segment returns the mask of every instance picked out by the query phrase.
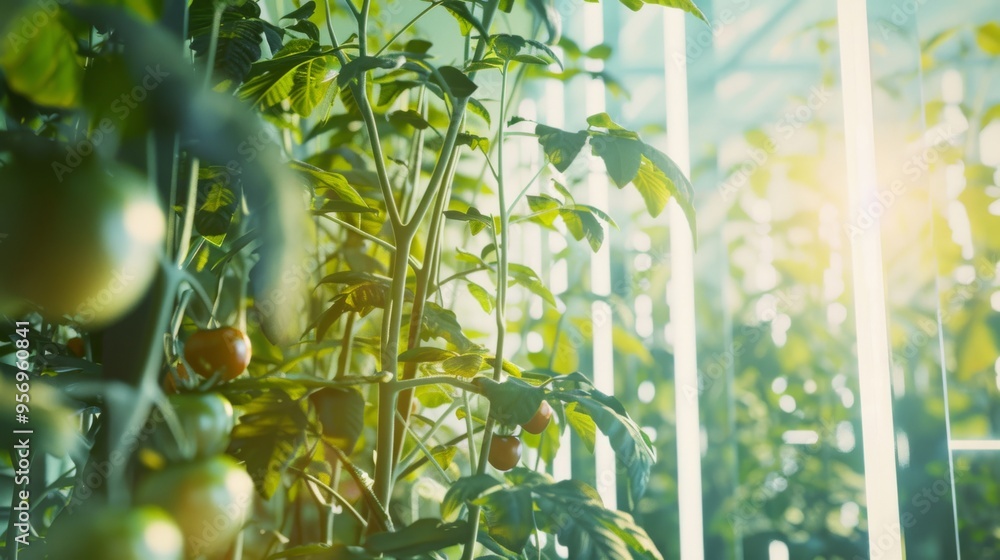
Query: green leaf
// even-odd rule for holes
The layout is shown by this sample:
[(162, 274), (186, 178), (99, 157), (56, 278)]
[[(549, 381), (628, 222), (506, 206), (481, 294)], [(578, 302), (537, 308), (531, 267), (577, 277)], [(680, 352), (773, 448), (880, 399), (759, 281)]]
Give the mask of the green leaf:
[(636, 559), (663, 560), (648, 534), (625, 512), (604, 508), (595, 490), (584, 483), (574, 480), (565, 480), (549, 485), (537, 486), (532, 489), (539, 527), (545, 531), (557, 535), (559, 542), (568, 548), (568, 557), (577, 560), (631, 560)]
[(615, 399), (598, 391), (569, 390), (549, 392), (550, 397), (569, 403), (578, 402), (577, 410), (590, 416), (601, 431), (607, 436), (620, 464), (624, 466), (628, 477), (629, 494), (633, 502), (637, 502), (644, 493), (649, 481), (651, 467), (656, 461), (656, 452), (646, 435), (628, 415), (621, 403)]
[(536, 295), (540, 296), (545, 302), (556, 308), (556, 302), (555, 298), (551, 292), (544, 284), (536, 272), (531, 268), (521, 264), (515, 263), (509, 263), (508, 268), (509, 274), (514, 283), (523, 286)]
[(514, 377), (498, 383), (489, 377), (478, 377), (473, 381), (483, 390), (483, 394), (490, 402), (490, 415), (503, 425), (512, 426), (528, 422), (538, 409), (544, 396), (544, 390)]
[(550, 228), (559, 216), (559, 210), (563, 205), (556, 199), (543, 193), (542, 195), (527, 195), (529, 207), (534, 215), (530, 220)]
[(527, 41), (522, 37), (516, 35), (506, 34), (497, 34), (491, 37), (491, 44), (497, 56), (503, 60), (510, 61), (514, 59), (526, 45)]
[(280, 19), (293, 19), (300, 20), (309, 18), (314, 14), (316, 7), (316, 3), (312, 0), (304, 3), (297, 9), (281, 17)]
[(571, 429), (580, 437), (588, 451), (593, 453), (595, 448), (597, 426), (592, 417), (585, 413), (576, 411), (578, 406), (576, 402), (565, 405), (565, 414), (566, 420)]
[(366, 56), (358, 57), (352, 60), (343, 66), (337, 78), (338, 85), (342, 87), (354, 81), (360, 74), (375, 69), (393, 69), (401, 67), (405, 62), (405, 58), (397, 55), (380, 57)]
[(599, 250), (604, 240), (604, 228), (591, 212), (574, 208), (562, 208), (559, 213), (572, 236), (578, 241), (586, 238), (592, 249), (595, 253)]
[(227, 168), (219, 166), (200, 168), (198, 172), (198, 187), (194, 225), (199, 234), (206, 236), (219, 236), (227, 233), (237, 206), (236, 197), (232, 189), (232, 185), (235, 181)]
[(572, 133), (555, 128), (540, 124), (535, 127), (535, 132), (538, 136), (538, 141), (550, 162), (558, 171), (565, 172), (576, 158), (589, 137), (584, 131)]
[(421, 363), (436, 362), (440, 362), (459, 355), (454, 352), (449, 350), (432, 347), (416, 347), (401, 353), (398, 357), (398, 361), (403, 362)]
[(453, 210), (449, 210), (444, 212), (445, 217), (452, 220), (467, 222), (470, 224), (471, 233), (475, 235), (484, 229), (493, 227), (493, 220), (482, 214), (476, 207), (471, 207), (464, 212)]
[(308, 181), (317, 195), (345, 203), (344, 207), (339, 207), (337, 211), (368, 212), (378, 212), (374, 209), (370, 208), (357, 191), (351, 186), (342, 174), (326, 171), (301, 161), (293, 160), (288, 164), (291, 168)]
[(401, 125), (405, 124), (420, 130), (427, 129), (430, 125), (422, 116), (419, 112), (411, 109), (407, 110), (394, 111), (388, 115), (388, 120), (395, 125)]
[(492, 476), (487, 474), (478, 474), (458, 479), (450, 486), (441, 503), (441, 518), (446, 519), (453, 519), (463, 505), (480, 497), (488, 491), (502, 487), (503, 483)]
[(292, 85), (289, 94), (289, 100), (291, 107), (295, 113), (303, 117), (309, 117), (315, 109), (329, 94), (335, 82), (333, 70), (335, 63), (335, 57), (327, 55), (311, 59), (298, 66), (292, 74)]
[(465, 3), (459, 0), (446, 0), (442, 5), (455, 17), (459, 24), (463, 36), (467, 36), (473, 27), (484, 37), (489, 34), (483, 25), (469, 10)]
[(396, 557), (401, 556), (410, 557), (439, 550), (461, 543), (468, 534), (468, 524), (464, 521), (445, 523), (439, 519), (426, 518), (417, 520), (410, 525), (392, 532), (386, 532), (374, 534), (368, 537), (364, 547), (370, 552)]
[(465, 336), (454, 312), (444, 308), (432, 302), (425, 303), (422, 334), (422, 340), (426, 341), (436, 337), (440, 337), (453, 345), (463, 352), (476, 348), (475, 344)]
[(287, 27), (286, 29), (302, 33), (312, 40), (318, 41), (320, 37), (319, 27), (311, 21), (304, 19), (295, 22), (295, 23)]
[(672, 8), (680, 9), (689, 13), (706, 23), (709, 23), (703, 12), (699, 9), (693, 1), (689, 0), (643, 0), (645, 3), (664, 6)]
[(994, 22), (989, 22), (976, 29), (976, 39), (977, 43), (984, 52), (994, 56), (1000, 55), (1000, 23)]
[(528, 54), (517, 54), (512, 60), (527, 64), (534, 64), (538, 65), (547, 66), (553, 62), (543, 58), (536, 55)]
[(494, 296), (481, 286), (472, 282), (467, 282), (466, 285), (469, 292), (481, 306), (485, 313), (490, 314), (494, 308), (495, 302)]
[(442, 368), (446, 374), (462, 377), (471, 377), (477, 374), (482, 368), (484, 364), (484, 359), (483, 355), (475, 353), (468, 353), (448, 358), (441, 363)]
[(598, 113), (587, 118), (587, 123), (592, 127), (602, 128), (610, 130), (625, 131), (625, 128), (613, 121), (613, 120), (607, 113), (604, 112)]
[[(686, 216), (695, 243), (697, 247), (697, 229), (695, 209), (693, 205), (694, 194), (692, 185), (676, 164), (667, 155), (646, 144), (642, 144), (644, 170), (640, 170), (641, 179), (638, 175), (633, 183), (643, 196), (650, 214), (655, 217), (661, 212), (666, 203), (660, 190), (666, 189), (668, 197), (673, 196)], [(651, 170), (650, 165), (655, 171)]]
[(622, 188), (634, 179), (639, 171), (642, 158), (642, 143), (635, 139), (604, 134), (600, 134), (591, 138), (590, 142), (594, 154), (602, 158), (605, 164), (608, 173), (615, 185)]
[(612, 48), (609, 44), (602, 43), (591, 48), (582, 55), (588, 58), (602, 60), (606, 60), (612, 56)]
[(517, 488), (489, 493), (473, 502), (482, 506), (489, 536), (503, 547), (514, 552), (521, 553), (534, 529), (535, 525), (533, 517), (533, 503), (531, 491), (526, 488)]
[(442, 79), (445, 80), (443, 84), (437, 81), (438, 84), (450, 91), (453, 96), (457, 98), (464, 98), (473, 94), (478, 87), (463, 71), (452, 66), (442, 66), (438, 70)]
[[(80, 101), (84, 70), (77, 57), (77, 44), (73, 35), (63, 24), (63, 18), (49, 15), (32, 4), (0, 28), (6, 28), (4, 48), (0, 49), (0, 69), (9, 88), (28, 99), (33, 103), (47, 107), (66, 108), (76, 107)], [(30, 29), (34, 30), (30, 37), (14, 28), (19, 22), (30, 21), (31, 15), (45, 15), (50, 18), (48, 24), (40, 26), (30, 25)]]
[(487, 126), (491, 126), (491, 118), (489, 112), (479, 100), (469, 97), (467, 109), (468, 108), (469, 112), (481, 118), (486, 122)]

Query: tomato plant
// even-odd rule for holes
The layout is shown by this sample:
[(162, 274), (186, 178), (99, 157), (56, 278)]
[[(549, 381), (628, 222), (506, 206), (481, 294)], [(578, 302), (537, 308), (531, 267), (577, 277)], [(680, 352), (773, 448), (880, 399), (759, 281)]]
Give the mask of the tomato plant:
[[(62, 518), (92, 502), (119, 508), (160, 506), (177, 521), (188, 557), (270, 558), (317, 555), (351, 558), (502, 555), (557, 558), (556, 540), (580, 558), (662, 557), (631, 512), (605, 508), (592, 486), (549, 476), (567, 429), (589, 449), (603, 432), (617, 455), (625, 504), (636, 504), (646, 490), (657, 451), (620, 401), (596, 389), (590, 376), (557, 363), (558, 331), (550, 354), (540, 356), (512, 346), (515, 305), (539, 302), (548, 318), (570, 302), (513, 252), (520, 234), (558, 234), (596, 253), (615, 222), (604, 210), (574, 199), (587, 180), (585, 156), (603, 161), (615, 189), (631, 185), (650, 217), (660, 216), (670, 198), (677, 201), (694, 231), (691, 183), (669, 157), (604, 112), (578, 116), (564, 128), (518, 113), (526, 84), (585, 74), (611, 82), (576, 59), (606, 57), (599, 48), (585, 55), (560, 36), (561, 17), (553, 1), (440, 1), (402, 6), (362, 0), (294, 2), (294, 9), (274, 0), (96, 1), (64, 8), (21, 48), (0, 54), (0, 93), (9, 126), (0, 132), (0, 216), (19, 233), (0, 241), (0, 260), (26, 262), (26, 274), (0, 278), (0, 306), (24, 319), (14, 325), (31, 344), (52, 344), (59, 354), (40, 364), (79, 415), (81, 448), (62, 454), (67, 476), (49, 481), (64, 502), (33, 513), (33, 525), (55, 538)], [(538, 152), (538, 160), (518, 173), (509, 159), (514, 150)], [(88, 352), (66, 357), (64, 348), (81, 331), (88, 339)], [(9, 22), (30, 18), (30, 6), (16, 1)], [(110, 280), (124, 266), (135, 278), (118, 289)], [(666, 3), (705, 19), (688, 0)], [(40, 57), (54, 72), (38, 74)], [(508, 434), (521, 424), (525, 441)]]

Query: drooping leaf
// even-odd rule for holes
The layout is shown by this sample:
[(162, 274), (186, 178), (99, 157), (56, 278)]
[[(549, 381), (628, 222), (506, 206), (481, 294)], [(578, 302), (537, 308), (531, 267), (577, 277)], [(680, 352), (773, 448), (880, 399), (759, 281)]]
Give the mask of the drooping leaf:
[(484, 395), (490, 402), (490, 415), (503, 425), (513, 426), (528, 422), (538, 409), (544, 397), (543, 390), (517, 378), (509, 378), (501, 383), (487, 377), (478, 377), (474, 381), (482, 390)]
[(533, 507), (532, 495), (529, 488), (516, 488), (489, 493), (473, 502), (482, 506), (488, 534), (492, 539), (505, 548), (517, 553), (522, 552), (534, 530)]
[(310, 18), (314, 14), (316, 7), (314, 0), (309, 0), (296, 9), (281, 17), (280, 19), (290, 19), (301, 20)]
[(204, 236), (221, 236), (227, 233), (237, 206), (236, 196), (233, 190), (236, 186), (236, 180), (227, 168), (219, 166), (200, 168), (198, 172), (198, 187), (194, 225), (198, 233)]
[(588, 137), (585, 132), (570, 133), (559, 129), (540, 124), (535, 127), (535, 132), (538, 136), (538, 140), (550, 162), (558, 171), (565, 172), (575, 159), (585, 144)]
[(493, 220), (482, 214), (479, 210), (474, 207), (470, 207), (464, 212), (453, 210), (449, 210), (444, 212), (445, 217), (452, 220), (467, 222), (469, 223), (472, 235), (476, 235), (485, 228), (493, 228)]
[(456, 18), (459, 23), (462, 35), (468, 35), (470, 31), (474, 28), (483, 36), (488, 35), (488, 32), (483, 25), (469, 10), (465, 3), (459, 0), (447, 0), (441, 4)]
[(569, 403), (578, 403), (576, 410), (590, 416), (601, 431), (607, 436), (619, 463), (624, 466), (627, 474), (630, 498), (636, 503), (643, 494), (648, 484), (651, 469), (656, 460), (656, 452), (648, 437), (628, 415), (621, 403), (612, 397), (597, 391), (569, 390), (550, 392), (550, 397)]
[(441, 66), (438, 71), (444, 83), (436, 82), (451, 92), (454, 97), (459, 98), (469, 97), (479, 87), (461, 70), (452, 66)]
[(510, 277), (515, 284), (522, 285), (534, 294), (540, 296), (545, 302), (554, 307), (556, 306), (556, 300), (552, 293), (541, 280), (537, 273), (529, 267), (516, 263), (511, 263), (507, 266)]
[(642, 149), (643, 154), (642, 165), (645, 169), (641, 169), (633, 183), (640, 192), (646, 202), (647, 208), (651, 215), (656, 216), (663, 208), (667, 201), (663, 199), (663, 189), (668, 197), (673, 196), (685, 215), (694, 240), (697, 247), (697, 230), (695, 209), (693, 205), (694, 197), (693, 187), (688, 179), (670, 158), (658, 150), (647, 144), (643, 144)]
[(486, 122), (487, 126), (491, 126), (491, 118), (489, 113), (485, 106), (478, 100), (470, 97), (468, 107), (469, 112), (481, 118)]
[(560, 543), (568, 548), (569, 558), (583, 560), (663, 560), (652, 540), (630, 515), (624, 512), (604, 507), (596, 490), (581, 482), (574, 480), (564, 480), (552, 484), (535, 486), (532, 490), (536, 512), (536, 519), (540, 529), (557, 536)]
[(427, 129), (430, 125), (419, 112), (411, 109), (407, 110), (394, 111), (388, 115), (389, 121), (395, 125), (408, 125), (420, 130)]
[(596, 436), (597, 427), (592, 417), (587, 414), (577, 411), (578, 404), (574, 402), (565, 405), (565, 414), (566, 420), (572, 430), (580, 437), (588, 451), (593, 453), (595, 448)]
[[(672, 8), (680, 9), (693, 15), (704, 22), (709, 23), (706, 17), (703, 13), (692, 0), (642, 0), (644, 3), (664, 6)], [(626, 1), (622, 0), (622, 3), (631, 8), (630, 3), (626, 3)], [(634, 2), (636, 0), (630, 0), (630, 2)]]
[(473, 500), (477, 499), (488, 491), (502, 486), (502, 482), (487, 474), (478, 474), (460, 478), (450, 486), (441, 503), (441, 517), (446, 520), (453, 519), (460, 509), (462, 505)]
[(466, 285), (469, 292), (476, 300), (487, 314), (491, 313), (495, 305), (495, 297), (484, 288), (481, 286), (472, 282), (467, 282)]
[(477, 347), (474, 343), (465, 336), (454, 312), (440, 306), (433, 302), (426, 302), (424, 313), (424, 327), (422, 331), (422, 339), (426, 341), (436, 337), (440, 337), (453, 345), (463, 352), (471, 350)]
[(605, 134), (593, 136), (590, 141), (594, 154), (602, 158), (608, 173), (615, 185), (622, 188), (634, 179), (638, 173), (642, 157), (642, 144), (636, 139)]

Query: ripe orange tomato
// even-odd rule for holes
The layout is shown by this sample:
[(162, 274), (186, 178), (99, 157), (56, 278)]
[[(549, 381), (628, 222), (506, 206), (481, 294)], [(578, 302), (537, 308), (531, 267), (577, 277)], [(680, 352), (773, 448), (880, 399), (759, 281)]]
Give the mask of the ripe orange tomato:
[(543, 400), (535, 413), (530, 420), (522, 425), (523, 430), (532, 434), (541, 434), (546, 428), (550, 422), (553, 412), (551, 407), (548, 402)]
[(503, 471), (507, 471), (515, 467), (520, 460), (522, 451), (520, 439), (516, 436), (506, 436), (493, 434), (488, 459), (489, 463), (498, 470)]
[(209, 378), (219, 372), (222, 381), (228, 381), (238, 376), (246, 369), (250, 362), (252, 353), (250, 340), (244, 332), (232, 327), (223, 327), (215, 329), (199, 330), (188, 338), (184, 346), (184, 357), (190, 367), (199, 375), (205, 378)]

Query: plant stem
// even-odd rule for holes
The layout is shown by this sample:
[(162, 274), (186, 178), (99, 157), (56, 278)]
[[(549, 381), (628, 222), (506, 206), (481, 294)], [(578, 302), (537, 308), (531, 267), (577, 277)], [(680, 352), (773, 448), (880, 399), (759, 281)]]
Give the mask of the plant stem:
[[(367, 232), (345, 221), (323, 212), (320, 216), (343, 227), (356, 234), (386, 249), (391, 253), (395, 253), (397, 249), (394, 245)], [(421, 267), (420, 263), (414, 258), (408, 256), (408, 263), (416, 272), (420, 271)]]
[(394, 41), (426, 14), (436, 7), (444, 3), (443, 0), (439, 0), (431, 3), (431, 4), (408, 22), (383, 45), (375, 54), (376, 57), (380, 55), (393, 44)]
[[(506, 323), (505, 314), (510, 236), (509, 227), (509, 214), (507, 208), (504, 180), (504, 143), (506, 87), (509, 63), (505, 62), (502, 72), (500, 101), (499, 140), (497, 149), (498, 179), (498, 193), (500, 217), (500, 242), (496, 246), (499, 260), (497, 274), (496, 308), (495, 312), (497, 331), (497, 337), (493, 376), (494, 381), (499, 381), (503, 375), (504, 346), (506, 334)], [(470, 505), (468, 516), (470, 523), (470, 533), (463, 552), (462, 560), (472, 560), (477, 540), (481, 507), (477, 505)], [(484, 474), (490, 450), (495, 420), (488, 415), (478, 463), (475, 474)]]

